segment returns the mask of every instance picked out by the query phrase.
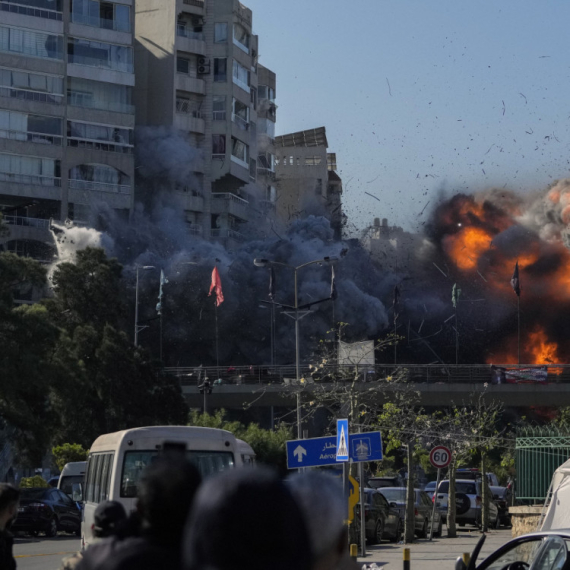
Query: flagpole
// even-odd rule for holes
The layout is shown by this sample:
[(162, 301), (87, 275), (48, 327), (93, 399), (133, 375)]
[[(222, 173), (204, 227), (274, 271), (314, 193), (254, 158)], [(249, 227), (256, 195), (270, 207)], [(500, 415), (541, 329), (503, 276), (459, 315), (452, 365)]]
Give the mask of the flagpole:
[(520, 360), (520, 296), (517, 296), (517, 311), (518, 331), (518, 364), (520, 365), (521, 361)]
[(215, 330), (216, 352), (216, 365), (218, 369), (218, 377), (219, 375), (219, 356), (218, 335), (218, 318), (217, 305), (217, 301), (215, 304)]
[(456, 343), (456, 353), (455, 363), (457, 366), (458, 362), (459, 344), (458, 330), (457, 313), (457, 305), (454, 310), (455, 317), (455, 321)]
[(161, 309), (160, 316), (160, 359), (162, 365), (163, 363), (163, 318), (162, 311)]

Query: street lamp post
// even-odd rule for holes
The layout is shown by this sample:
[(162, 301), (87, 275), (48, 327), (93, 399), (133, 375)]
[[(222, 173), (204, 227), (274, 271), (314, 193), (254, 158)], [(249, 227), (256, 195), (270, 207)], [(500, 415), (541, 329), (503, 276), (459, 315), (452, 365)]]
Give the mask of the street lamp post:
[[(288, 264), (265, 259), (258, 258), (254, 259), (254, 265), (258, 267), (265, 267), (269, 265), (284, 266), (294, 271), (294, 307), (272, 302), (272, 306), (276, 304), (280, 306), (293, 310), (293, 316), (285, 310), (285, 314), (292, 317), (295, 321), (295, 358), (296, 380), (297, 386), (300, 387), (300, 346), (299, 321), (310, 312), (310, 306), (328, 300), (329, 298), (324, 299), (300, 306), (298, 300), (298, 271), (303, 268), (314, 264), (333, 263), (339, 259), (335, 257), (324, 257), (323, 259), (315, 260), (296, 266), (292, 266)], [(302, 415), (301, 396), (300, 389), (298, 389), (296, 398), (297, 428), (298, 439), (302, 439), (303, 435), (302, 430)]]
[(137, 347), (138, 345), (138, 333), (148, 325), (140, 326), (139, 327), (138, 320), (139, 293), (139, 269), (150, 270), (155, 269), (155, 266), (141, 266), (136, 265), (136, 281), (135, 304), (135, 315), (134, 338), (134, 346)]

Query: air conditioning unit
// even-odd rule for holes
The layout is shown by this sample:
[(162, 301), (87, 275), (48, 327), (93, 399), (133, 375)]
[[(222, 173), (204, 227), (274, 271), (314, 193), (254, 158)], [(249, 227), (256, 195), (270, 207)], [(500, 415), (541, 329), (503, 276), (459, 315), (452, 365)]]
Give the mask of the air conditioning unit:
[(201, 75), (208, 74), (210, 73), (210, 62), (207, 58), (203, 57), (198, 57), (197, 73)]

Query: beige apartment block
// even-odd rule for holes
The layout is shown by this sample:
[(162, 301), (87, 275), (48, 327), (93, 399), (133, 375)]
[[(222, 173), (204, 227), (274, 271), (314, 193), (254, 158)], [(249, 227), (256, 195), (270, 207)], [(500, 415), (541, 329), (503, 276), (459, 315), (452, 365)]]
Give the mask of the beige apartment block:
[(134, 19), (133, 0), (104, 1), (88, 0), (0, 0), (0, 209), (11, 233), (0, 241), (0, 247), (47, 261), (53, 258), (54, 246), (48, 220), (73, 220), (78, 223), (88, 223), (95, 206), (103, 202), (127, 220), (133, 205), (134, 157), (134, 122), (133, 88), (135, 83), (133, 59)]
[[(173, 199), (184, 210), (189, 232), (219, 241), (231, 247), (245, 240), (247, 224), (255, 220), (259, 209), (258, 172), (266, 187), (265, 170), (258, 165), (258, 137), (262, 134), (265, 147), (267, 130), (274, 136), (274, 129), (266, 127), (267, 117), (263, 116), (264, 133), (259, 134), (258, 113), (263, 100), (264, 109), (270, 105), (257, 93), (260, 86), (264, 94), (275, 92), (275, 75), (265, 69), (265, 78), (272, 81), (272, 92), (266, 84), (259, 84), (258, 37), (252, 33), (252, 12), (236, 0), (136, 0), (136, 91), (137, 125), (173, 128), (183, 135), (191, 146), (199, 149), (202, 159), (195, 162), (193, 179), (186, 181), (163, 181)], [(261, 201), (266, 200), (265, 192)]]
[(289, 225), (292, 221), (312, 215), (323, 215), (329, 220), (337, 238), (341, 238), (343, 217), (341, 200), (342, 190), (342, 182), (336, 171), (336, 154), (327, 152), (328, 144), (325, 127), (312, 129), (275, 137), (277, 197), (276, 201), (277, 217)]

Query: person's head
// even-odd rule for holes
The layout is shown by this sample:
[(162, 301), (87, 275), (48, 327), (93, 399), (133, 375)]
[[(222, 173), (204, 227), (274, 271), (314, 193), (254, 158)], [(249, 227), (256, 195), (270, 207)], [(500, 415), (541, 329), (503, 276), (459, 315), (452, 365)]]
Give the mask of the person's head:
[(312, 562), (310, 546), (302, 514), (289, 491), (272, 470), (262, 468), (232, 470), (206, 481), (198, 493), (186, 527), (183, 555), (183, 570), (199, 570), (207, 567), (217, 570), (310, 570)]
[(292, 476), (288, 481), (290, 490), (292, 494), (304, 515), (314, 557), (314, 570), (329, 570), (336, 567), (343, 557), (347, 556), (347, 528), (344, 522), (347, 515), (347, 504), (343, 497), (342, 485), (330, 475), (312, 471)]
[(201, 481), (201, 476), (199, 470), (181, 455), (161, 455), (149, 466), (144, 471), (139, 482), (137, 507), (142, 519), (143, 529), (170, 542), (175, 542), (181, 539), (183, 528), (195, 495)]
[(98, 538), (103, 538), (116, 535), (125, 523), (127, 518), (126, 512), (122, 504), (117, 501), (104, 501), (97, 506), (94, 513), (94, 518), (93, 535)]
[(4, 530), (9, 527), (17, 515), (20, 496), (20, 490), (10, 484), (4, 483), (0, 483), (0, 530)]

